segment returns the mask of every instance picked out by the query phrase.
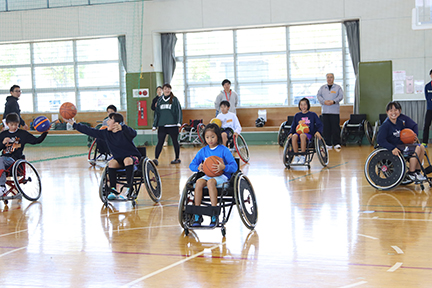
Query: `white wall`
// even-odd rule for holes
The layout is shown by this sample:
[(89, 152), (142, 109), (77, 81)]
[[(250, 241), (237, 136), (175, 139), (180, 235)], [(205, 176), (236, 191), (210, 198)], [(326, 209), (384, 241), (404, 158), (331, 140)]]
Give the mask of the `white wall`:
[[(428, 30), (412, 31), (411, 26), (411, 11), (415, 5), (414, 0), (330, 0), (326, 1), (314, 0), (304, 1), (282, 0), (155, 0), (151, 1), (51, 9), (28, 11), (0, 13), (0, 41), (4, 42), (64, 38), (72, 38), (117, 35), (126, 35), (129, 72), (140, 72), (140, 58), (143, 72), (161, 71), (160, 54), (160, 41), (159, 32), (169, 32), (207, 30), (224, 28), (251, 27), (286, 24), (319, 23), (353, 19), (360, 19), (361, 43), (361, 61), (372, 61), (393, 60), (393, 70), (406, 70), (407, 75), (413, 75), (415, 79), (430, 80), (428, 73), (432, 66), (432, 31)], [(141, 50), (141, 24), (140, 20), (142, 11), (144, 11), (142, 46)]]

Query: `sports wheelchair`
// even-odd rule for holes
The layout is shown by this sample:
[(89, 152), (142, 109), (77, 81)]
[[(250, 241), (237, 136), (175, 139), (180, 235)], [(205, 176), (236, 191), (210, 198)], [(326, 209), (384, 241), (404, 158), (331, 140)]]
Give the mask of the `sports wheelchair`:
[(412, 155), (404, 155), (400, 154), (396, 156), (390, 151), (385, 148), (377, 146), (375, 150), (369, 155), (365, 163), (364, 170), (365, 176), (370, 185), (376, 189), (381, 190), (389, 190), (398, 186), (399, 184), (406, 185), (411, 183), (420, 184), (421, 190), (424, 190), (424, 182), (427, 182), (431, 188), (432, 186), (432, 182), (430, 177), (426, 175), (432, 172), (432, 167), (426, 152), (425, 157), (430, 165), (426, 168), (420, 165), (422, 173), (428, 179), (424, 181), (413, 181), (406, 177), (408, 169), (408, 159), (412, 157), (419, 159), (416, 153)]
[[(89, 150), (88, 157), (88, 161), (91, 166), (96, 166), (97, 163), (105, 164), (110, 160), (112, 159), (112, 156), (107, 145), (106, 146), (105, 142), (100, 142), (104, 140), (99, 140), (90, 136), (88, 136), (88, 144)], [(102, 124), (98, 124), (95, 128), (96, 129), (100, 129), (103, 127)]]
[[(217, 188), (218, 194), (218, 206), (211, 206), (208, 190), (205, 186), (203, 190), (203, 197), (201, 202), (201, 206), (194, 206), (194, 185), (197, 179), (205, 175), (201, 172), (195, 173), (188, 179), (181, 195), (178, 210), (178, 217), (179, 223), (184, 230), (186, 237), (189, 233), (189, 230), (200, 229), (213, 229), (217, 227), (221, 228), (222, 235), (226, 236), (226, 230), (225, 225), (228, 221), (234, 205), (236, 205), (241, 219), (243, 223), (248, 229), (253, 230), (257, 224), (258, 214), (257, 202), (253, 188), (249, 179), (239, 170), (233, 174), (229, 182), (225, 182), (222, 186)], [(207, 225), (202, 225), (198, 227), (192, 227), (193, 217), (194, 214), (212, 216), (218, 216), (219, 220), (216, 226), (211, 227)], [(240, 161), (236, 158), (237, 163)]]
[(363, 138), (365, 135), (370, 145), (373, 145), (372, 139), (373, 135), (373, 129), (371, 125), (367, 120), (366, 114), (351, 114), (349, 120), (345, 121), (341, 130), (340, 136), (342, 145), (346, 145), (348, 141), (352, 142), (357, 139), (356, 143), (361, 146)]
[[(151, 199), (156, 203), (160, 201), (162, 194), (162, 186), (160, 177), (156, 166), (153, 161), (146, 157), (146, 151), (145, 147), (140, 147), (138, 148), (142, 156), (138, 165), (135, 165), (133, 183), (129, 194), (126, 201), (132, 201), (132, 205), (135, 207), (137, 198), (142, 184), (143, 183)], [(101, 201), (108, 207), (110, 201), (125, 201), (123, 200), (108, 200), (108, 196), (110, 193), (110, 189), (108, 171), (108, 164), (102, 172), (99, 188), (99, 194)], [(117, 169), (117, 185), (122, 186), (121, 190), (127, 183), (126, 174), (125, 169)]]
[(280, 126), (278, 133), (277, 140), (278, 144), (282, 147), (284, 147), (285, 142), (289, 134), (292, 124), (294, 120), (294, 116), (287, 116), (287, 121), (283, 122)]
[(387, 118), (387, 114), (379, 114), (379, 118), (376, 122), (375, 120), (375, 126), (374, 124), (373, 131), (372, 142), (375, 146), (376, 138), (377, 140), (377, 136), (379, 129), (379, 128)]
[(242, 135), (238, 134), (236, 137), (232, 128), (226, 128), (228, 129), (227, 138), (228, 136), (227, 146), (231, 152), (232, 153), (237, 152), (237, 153), (239, 157), (243, 162), (248, 163), (250, 159), (250, 156), (248, 147), (246, 142)]
[(203, 132), (205, 127), (202, 119), (198, 119), (200, 120), (189, 120), (189, 124), (185, 123), (179, 128), (179, 134), (178, 138), (180, 146), (181, 145), (200, 145), (204, 143)]
[(3, 200), (5, 205), (8, 204), (8, 200), (18, 199), (22, 199), (22, 195), (26, 199), (30, 201), (36, 201), (40, 198), (41, 194), (41, 184), (40, 177), (37, 171), (32, 164), (26, 161), (23, 156), (23, 158), (16, 161), (10, 166), (4, 170), (0, 172), (0, 176), (2, 173), (6, 173), (6, 189), (4, 193), (0, 196), (0, 200)]
[[(310, 170), (310, 164), (313, 159), (314, 154), (317, 153), (319, 161), (324, 167), (328, 165), (329, 157), (326, 144), (324, 138), (319, 139), (318, 137), (313, 136), (312, 141), (307, 140), (306, 147), (306, 152), (294, 152), (293, 148), (292, 137), (285, 142), (283, 154), (283, 162), (287, 169), (293, 166), (302, 166), (307, 165)], [(305, 163), (299, 163), (293, 164), (291, 163), (294, 157), (301, 155), (305, 155)], [(299, 145), (299, 151), (300, 151), (300, 142), (296, 145)]]

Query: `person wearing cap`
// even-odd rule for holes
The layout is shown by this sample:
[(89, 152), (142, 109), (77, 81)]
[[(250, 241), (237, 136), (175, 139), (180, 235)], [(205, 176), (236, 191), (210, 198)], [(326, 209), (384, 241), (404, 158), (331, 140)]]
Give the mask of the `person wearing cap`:
[(236, 114), (236, 109), (238, 102), (238, 95), (235, 91), (231, 90), (231, 82), (227, 79), (226, 79), (222, 81), (222, 84), (223, 88), (224, 88), (216, 98), (215, 102), (216, 116), (219, 114), (220, 104), (224, 100), (229, 102), (230, 104), (229, 112)]

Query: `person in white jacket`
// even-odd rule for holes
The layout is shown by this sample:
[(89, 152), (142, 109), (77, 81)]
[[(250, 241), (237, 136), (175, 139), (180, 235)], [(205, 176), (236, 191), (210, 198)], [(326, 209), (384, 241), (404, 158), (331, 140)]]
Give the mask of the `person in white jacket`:
[(234, 132), (235, 137), (236, 136), (241, 133), (242, 128), (236, 115), (233, 113), (229, 111), (230, 107), (230, 103), (225, 100), (220, 103), (220, 112), (222, 112), (217, 115), (217, 118), (221, 120), (222, 124), (221, 123), (222, 139), (223, 145), (227, 146), (228, 137), (228, 133), (229, 135), (231, 128)]
[(236, 114), (236, 109), (238, 102), (238, 95), (235, 91), (231, 90), (231, 82), (227, 79), (226, 79), (222, 81), (222, 85), (224, 89), (220, 93), (216, 98), (215, 102), (216, 116), (220, 113), (219, 109), (222, 101), (227, 101), (231, 104), (230, 105), (229, 111), (235, 114)]

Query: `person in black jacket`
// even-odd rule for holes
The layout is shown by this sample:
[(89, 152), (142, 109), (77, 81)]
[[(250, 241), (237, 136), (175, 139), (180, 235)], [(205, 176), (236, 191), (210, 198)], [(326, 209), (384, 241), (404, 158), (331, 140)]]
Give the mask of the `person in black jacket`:
[[(110, 200), (127, 200), (133, 190), (133, 166), (138, 164), (141, 157), (141, 154), (136, 147), (133, 141), (137, 134), (135, 130), (123, 124), (123, 116), (119, 113), (111, 113), (107, 122), (108, 126), (107, 129), (101, 130), (95, 129), (79, 123), (75, 123), (73, 119), (65, 119), (69, 124), (73, 125), (73, 128), (82, 133), (98, 139), (103, 139), (112, 153), (113, 159), (108, 162), (108, 174), (110, 181), (110, 193), (107, 198)], [(126, 171), (127, 184), (122, 188), (121, 193), (117, 192), (116, 187), (117, 169), (124, 168)]]
[(3, 115), (3, 119), (5, 119), (7, 115), (13, 112), (17, 114), (18, 114), (20, 120), (19, 123), (20, 126), (24, 127), (25, 130), (28, 130), (28, 126), (22, 118), (21, 119), (20, 112), (20, 108), (18, 102), (19, 98), (21, 95), (21, 91), (20, 86), (16, 85), (13, 85), (10, 89), (11, 96), (6, 97), (5, 109)]
[(156, 90), (157, 95), (153, 98), (151, 106), (151, 108), (154, 112), (155, 111), (157, 103), (159, 99), (162, 95), (163, 94), (163, 90), (161, 86), (158, 86)]
[(0, 133), (0, 150), (2, 150), (0, 160), (0, 194), (4, 193), (6, 189), (5, 185), (6, 179), (6, 173), (3, 173), (5, 169), (7, 169), (11, 165), (17, 160), (22, 158), (25, 144), (32, 144), (32, 145), (41, 143), (46, 137), (48, 132), (43, 132), (41, 136), (37, 137), (22, 129), (18, 129), (20, 124), (20, 118), (18, 114), (13, 112), (8, 114), (5, 119), (6, 125), (10, 128)]

